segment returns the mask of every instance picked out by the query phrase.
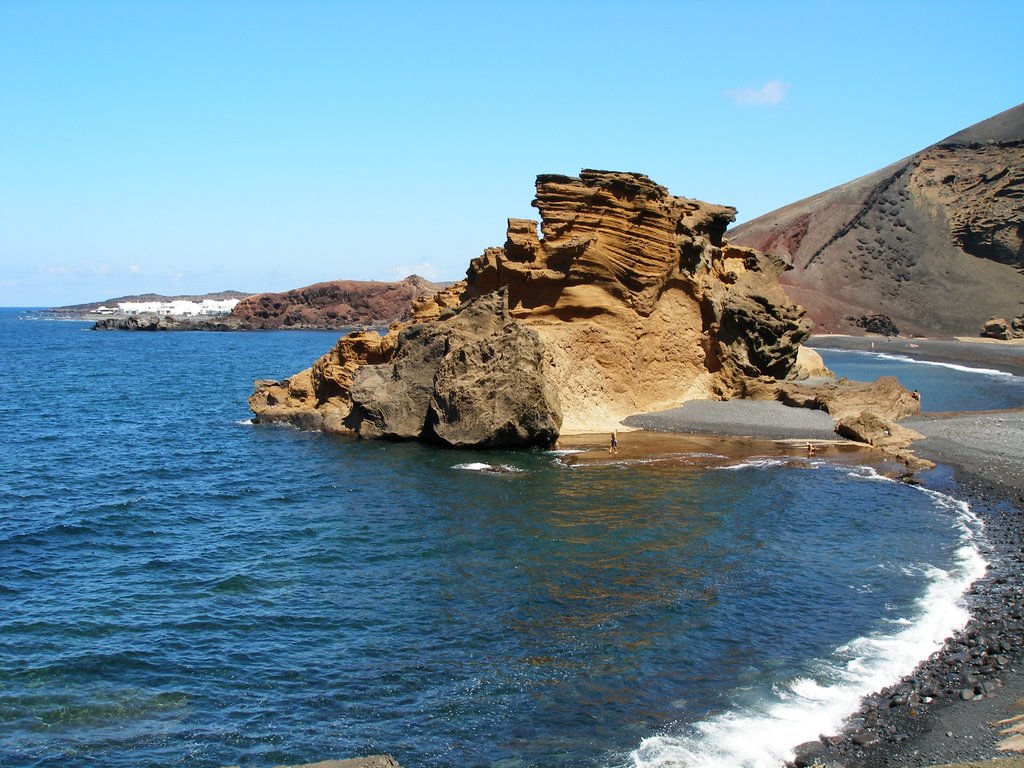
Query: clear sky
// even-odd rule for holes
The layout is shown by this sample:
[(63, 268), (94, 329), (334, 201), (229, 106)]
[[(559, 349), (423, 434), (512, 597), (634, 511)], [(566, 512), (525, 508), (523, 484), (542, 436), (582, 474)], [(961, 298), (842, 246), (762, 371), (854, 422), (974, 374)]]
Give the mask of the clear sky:
[(278, 291), (334, 278), (395, 280), (414, 272), (438, 281), (462, 278), (469, 259), (504, 241), (506, 217), (532, 217), (533, 182), (538, 172), (575, 174), (584, 167), (644, 172), (679, 195), (736, 206), (740, 222), (877, 169), (1024, 100), (1024, 1), (926, 2), (810, 0), (799, 2), (540, 1), (464, 2), (152, 1), (0, 0), (0, 306), (57, 306), (143, 292)]

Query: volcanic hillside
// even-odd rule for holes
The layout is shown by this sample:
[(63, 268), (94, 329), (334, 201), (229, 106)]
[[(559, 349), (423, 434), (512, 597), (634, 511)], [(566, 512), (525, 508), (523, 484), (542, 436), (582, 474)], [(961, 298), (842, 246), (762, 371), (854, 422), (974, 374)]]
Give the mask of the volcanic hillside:
[(432, 295), (447, 285), (433, 283), (414, 275), (397, 282), (339, 280), (320, 283), (279, 293), (268, 293), (249, 296), (238, 303), (230, 315), (243, 328), (267, 329), (290, 328), (337, 329), (355, 326), (386, 326), (395, 321), (408, 318), (413, 300)]
[(806, 308), (817, 332), (859, 333), (855, 320), (880, 313), (889, 316), (902, 334), (976, 336), (990, 316), (1013, 317), (1024, 313), (1024, 105), (1020, 105), (951, 136), (893, 165), (737, 226), (728, 233), (730, 242), (776, 254), (794, 267), (780, 278), (790, 296)]

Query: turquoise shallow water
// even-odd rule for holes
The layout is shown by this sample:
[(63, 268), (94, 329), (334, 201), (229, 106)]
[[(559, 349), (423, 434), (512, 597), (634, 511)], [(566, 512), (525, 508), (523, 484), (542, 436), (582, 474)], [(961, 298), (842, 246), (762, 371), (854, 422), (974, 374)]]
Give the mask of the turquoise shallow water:
[[(910, 626), (940, 633), (961, 619), (954, 599), (979, 563), (969, 544), (977, 531), (964, 507), (944, 497), (879, 479), (866, 469), (762, 460), (717, 471), (622, 464), (571, 468), (542, 452), (488, 454), (437, 450), (410, 444), (369, 443), (247, 423), (252, 378), (281, 377), (302, 368), (331, 346), (336, 333), (91, 333), (83, 323), (25, 320), (0, 310), (5, 443), (0, 481), (0, 766), (266, 766), (389, 751), (405, 766), (592, 766), (662, 763), (685, 754), (688, 765), (712, 764), (727, 748), (706, 726), (728, 716), (771, 727), (779, 701), (800, 702), (809, 687), (843, 708), (848, 686), (869, 685), (867, 667), (881, 659), (883, 675), (926, 654), (934, 637), (900, 636)], [(515, 470), (499, 474), (466, 469), (481, 461)]]

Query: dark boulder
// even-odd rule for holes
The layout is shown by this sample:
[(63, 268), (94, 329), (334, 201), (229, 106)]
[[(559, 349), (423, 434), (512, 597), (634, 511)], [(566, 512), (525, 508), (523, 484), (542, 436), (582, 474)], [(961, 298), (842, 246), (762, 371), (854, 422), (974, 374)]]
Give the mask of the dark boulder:
[(447, 319), (414, 325), (401, 332), (393, 359), (384, 364), (360, 366), (355, 372), (352, 385), (352, 409), (344, 423), (361, 436), (394, 439), (430, 439), (462, 447), (510, 447), (547, 446), (557, 438), (562, 419), (557, 394), (546, 378), (547, 362), (539, 336), (510, 317), (505, 291), (498, 291), (469, 302)]
[(901, 335), (899, 329), (894, 322), (888, 315), (882, 314), (875, 314), (862, 316), (854, 320), (854, 324), (867, 332), (886, 336), (888, 337)]
[(537, 332), (512, 321), (500, 332), (463, 345), (446, 356), (437, 371), (428, 420), (429, 428), (442, 442), (455, 446), (499, 447), (546, 446), (557, 441), (562, 419), (558, 394), (545, 373), (550, 364)]
[(363, 437), (395, 439), (418, 439), (423, 433), (436, 370), (449, 348), (449, 337), (456, 333), (456, 329), (440, 324), (420, 324), (412, 326), (401, 333), (393, 360), (387, 363), (360, 366), (354, 373), (351, 387), (352, 409), (344, 423)]
[(1005, 318), (994, 317), (989, 319), (985, 324), (983, 329), (980, 334), (982, 337), (1005, 340), (1024, 338), (1024, 315), (1012, 319), (1009, 323)]
[(745, 375), (754, 378), (765, 375), (784, 380), (793, 371), (800, 346), (810, 334), (810, 326), (803, 315), (803, 310), (796, 305), (780, 300), (781, 289), (774, 296), (752, 289), (748, 293), (734, 292), (722, 301), (718, 321), (717, 341), (723, 361), (734, 366)]

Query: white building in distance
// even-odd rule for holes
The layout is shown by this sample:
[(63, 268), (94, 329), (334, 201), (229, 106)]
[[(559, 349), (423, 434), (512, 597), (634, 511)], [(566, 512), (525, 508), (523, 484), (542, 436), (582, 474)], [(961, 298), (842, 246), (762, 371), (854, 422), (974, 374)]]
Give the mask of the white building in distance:
[(108, 315), (113, 314), (130, 315), (151, 314), (180, 317), (204, 317), (224, 315), (229, 314), (238, 302), (238, 299), (229, 299), (219, 300), (205, 299), (200, 302), (188, 300), (157, 301), (147, 302), (123, 302), (118, 304), (116, 309), (105, 306), (98, 307), (92, 313)]

